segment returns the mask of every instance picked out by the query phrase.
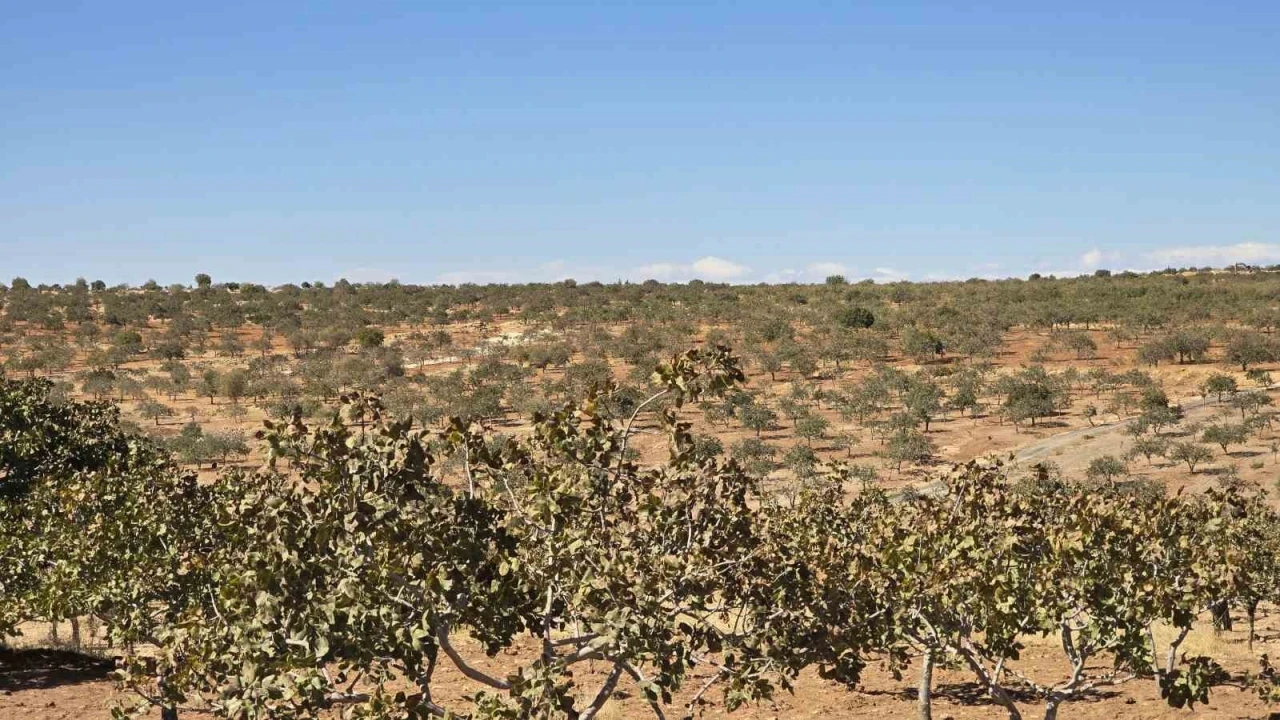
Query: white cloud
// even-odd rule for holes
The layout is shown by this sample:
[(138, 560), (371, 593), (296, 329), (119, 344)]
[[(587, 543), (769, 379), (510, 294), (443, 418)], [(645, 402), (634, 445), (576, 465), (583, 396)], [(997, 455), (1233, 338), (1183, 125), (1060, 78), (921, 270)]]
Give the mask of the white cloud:
[(829, 276), (834, 275), (846, 275), (848, 271), (845, 265), (837, 262), (817, 262), (809, 264), (806, 270), (807, 274), (811, 277), (818, 279), (824, 279)]
[(681, 281), (695, 278), (717, 282), (725, 282), (744, 279), (750, 272), (750, 268), (732, 261), (713, 256), (706, 256), (695, 261), (688, 265), (668, 262), (651, 263), (637, 267), (628, 275), (642, 280), (651, 279), (670, 281)]
[[(508, 271), (465, 270), (442, 273), (437, 278), (437, 283), (451, 285), (458, 285), (470, 283), (477, 284), (495, 284), (519, 282), (514, 273)], [(525, 282), (533, 282), (533, 279), (526, 279)]]
[(1095, 248), (1084, 253), (1079, 260), (1079, 265), (1084, 271), (1091, 272), (1106, 264), (1119, 263), (1122, 259), (1120, 254), (1116, 252), (1104, 251), (1098, 248)]
[(785, 284), (798, 282), (805, 273), (794, 269), (786, 268), (769, 273), (762, 278), (762, 281), (769, 284)]
[(645, 279), (667, 280), (686, 275), (688, 268), (674, 263), (653, 263), (637, 267), (633, 274), (641, 276)]
[(751, 271), (748, 267), (720, 258), (712, 256), (707, 256), (697, 260), (691, 266), (694, 274), (703, 279), (718, 281), (726, 281), (741, 278)]
[(455, 285), (467, 283), (482, 284), (504, 283), (509, 284), (557, 282), (571, 278), (582, 281), (600, 280), (605, 281), (616, 279), (616, 275), (605, 268), (571, 265), (563, 260), (552, 260), (539, 265), (534, 269), (525, 271), (503, 270), (460, 270), (443, 273), (436, 277), (436, 283)]
[(895, 269), (884, 267), (874, 268), (874, 275), (873, 279), (889, 281), (895, 281), (908, 279), (906, 273)]
[(1145, 256), (1150, 260), (1161, 265), (1170, 266), (1226, 266), (1239, 262), (1254, 264), (1280, 262), (1280, 245), (1270, 243), (1245, 242), (1232, 245), (1208, 245), (1175, 247), (1150, 252)]
[(1091, 270), (1076, 268), (1074, 269), (1041, 270), (1037, 271), (1041, 276), (1046, 277), (1052, 276), (1058, 278), (1069, 278), (1093, 274)]
[(336, 280), (345, 278), (348, 282), (355, 283), (386, 283), (398, 279), (397, 275), (391, 271), (378, 268), (365, 268), (354, 268), (339, 274)]

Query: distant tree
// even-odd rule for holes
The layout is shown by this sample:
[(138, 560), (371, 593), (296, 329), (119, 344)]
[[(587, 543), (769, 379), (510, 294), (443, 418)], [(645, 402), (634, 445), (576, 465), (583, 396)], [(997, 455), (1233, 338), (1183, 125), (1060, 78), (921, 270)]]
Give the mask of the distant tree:
[(82, 376), (81, 389), (83, 393), (93, 396), (95, 400), (100, 400), (111, 395), (115, 388), (116, 375), (113, 371), (103, 368), (96, 368), (88, 371)]
[(1073, 351), (1077, 359), (1091, 358), (1096, 356), (1097, 346), (1096, 342), (1085, 332), (1071, 332), (1066, 334), (1063, 340), (1064, 346)]
[(913, 327), (909, 327), (903, 331), (901, 340), (903, 353), (915, 360), (922, 363), (936, 358), (944, 354), (945, 346), (942, 340), (930, 330), (922, 330)]
[(200, 273), (195, 276), (195, 282), (198, 288), (205, 289), (209, 288), (212, 284), (212, 279), (207, 273)]
[(1259, 368), (1250, 368), (1246, 373), (1246, 378), (1260, 387), (1265, 388), (1270, 386), (1273, 382), (1270, 373)]
[(863, 329), (872, 327), (875, 322), (875, 317), (869, 310), (859, 307), (848, 306), (839, 308), (835, 314), (835, 320), (842, 327), (849, 329)]
[(845, 432), (834, 434), (832, 441), (832, 446), (836, 449), (845, 451), (846, 457), (852, 457), (854, 449), (857, 447), (858, 439), (855, 435)]
[(152, 399), (148, 399), (140, 403), (138, 407), (139, 414), (146, 418), (154, 420), (155, 425), (159, 426), (161, 417), (171, 417), (174, 413), (172, 408)]
[(783, 366), (780, 358), (774, 353), (766, 351), (760, 351), (755, 357), (762, 370), (770, 375), (771, 382), (777, 382), (776, 373), (781, 370)]
[(1017, 425), (1025, 421), (1030, 421), (1033, 427), (1037, 424), (1038, 419), (1053, 415), (1064, 400), (1063, 388), (1040, 367), (1031, 367), (1015, 375), (1003, 377), (996, 383), (997, 389), (1004, 397), (1001, 410), (1004, 415)]
[(1166, 457), (1175, 462), (1181, 462), (1186, 464), (1193, 475), (1197, 465), (1212, 460), (1212, 454), (1209, 449), (1195, 442), (1186, 441), (1174, 443), (1170, 448)]
[(1152, 464), (1154, 457), (1165, 455), (1169, 448), (1170, 443), (1167, 438), (1156, 436), (1144, 436), (1135, 439), (1129, 453), (1131, 457), (1142, 456), (1147, 460), (1148, 465)]
[(222, 375), (218, 381), (221, 394), (226, 397), (234, 404), (238, 404), (239, 400), (244, 397), (249, 387), (249, 375), (244, 369), (236, 368)]
[(1141, 363), (1157, 366), (1163, 361), (1172, 361), (1176, 356), (1176, 352), (1167, 338), (1158, 338), (1149, 341), (1138, 348), (1137, 357)]
[(1201, 330), (1180, 330), (1169, 336), (1166, 340), (1169, 348), (1177, 357), (1179, 363), (1198, 362), (1202, 361), (1209, 350), (1210, 342), (1208, 335)]
[(1238, 386), (1235, 378), (1221, 373), (1216, 373), (1209, 376), (1200, 386), (1202, 396), (1215, 395), (1220, 404), (1224, 394), (1235, 394), (1238, 390)]
[(133, 355), (141, 352), (143, 348), (143, 338), (139, 332), (132, 330), (122, 330), (113, 335), (112, 342), (113, 347), (128, 355)]
[(951, 410), (955, 410), (972, 415), (976, 414), (982, 407), (981, 394), (984, 388), (983, 378), (978, 373), (970, 372), (958, 373), (952, 380), (952, 391), (946, 402), (946, 407)]
[(381, 347), (385, 340), (385, 336), (382, 330), (373, 326), (364, 326), (356, 333), (356, 338), (358, 345), (362, 348), (372, 348)]
[(895, 463), (895, 469), (900, 472), (903, 462), (924, 463), (931, 459), (935, 451), (934, 443), (925, 435), (918, 430), (910, 429), (901, 429), (894, 433), (888, 441), (884, 454), (891, 461)]
[(210, 405), (214, 404), (216, 398), (221, 391), (222, 387), (220, 373), (215, 369), (210, 368), (206, 370), (201, 377), (198, 388), (201, 395), (206, 396), (210, 399)]
[(791, 345), (786, 348), (784, 358), (789, 365), (792, 372), (801, 377), (806, 377), (810, 376), (817, 371), (818, 367), (812, 353), (805, 350), (798, 345)]
[(1092, 459), (1086, 470), (1086, 475), (1090, 480), (1101, 481), (1109, 483), (1126, 473), (1128, 468), (1124, 461), (1111, 455), (1106, 455)]
[(1259, 333), (1253, 332), (1238, 332), (1230, 341), (1226, 349), (1226, 358), (1229, 362), (1240, 365), (1242, 371), (1247, 371), (1250, 366), (1272, 361), (1276, 357), (1273, 345), (1266, 337)]
[(139, 380), (126, 374), (119, 374), (116, 379), (115, 386), (118, 394), (118, 398), (121, 402), (126, 399), (139, 400), (146, 397), (145, 388)]
[(777, 417), (775, 412), (763, 404), (754, 402), (739, 409), (738, 416), (744, 427), (754, 431), (757, 439), (761, 436), (762, 431), (770, 429), (776, 425)]
[(1273, 402), (1270, 396), (1264, 392), (1258, 391), (1239, 392), (1230, 399), (1230, 405), (1240, 410), (1241, 418), (1245, 418), (1249, 414), (1256, 414), (1264, 407), (1271, 405)]
[(238, 358), (244, 354), (245, 349), (234, 330), (228, 330), (222, 334), (219, 344), (219, 354), (229, 357)]
[(699, 457), (708, 458), (717, 457), (723, 455), (725, 450), (721, 439), (713, 435), (699, 435), (694, 438), (694, 451)]
[(191, 373), (189, 368), (181, 362), (176, 360), (171, 360), (161, 364), (161, 369), (168, 374), (173, 384), (174, 391), (179, 393), (187, 390), (191, 381)]
[(913, 377), (903, 398), (903, 403), (906, 410), (924, 425), (924, 432), (928, 433), (931, 420), (941, 411), (943, 395), (941, 389), (928, 377), (921, 375)]
[(797, 435), (807, 441), (810, 448), (815, 440), (821, 440), (824, 436), (829, 426), (829, 422), (821, 416), (816, 414), (809, 414), (798, 419), (795, 426)]
[(783, 458), (783, 464), (799, 478), (809, 478), (814, 474), (817, 464), (817, 458), (814, 452), (810, 447), (802, 445), (795, 445), (785, 452)]
[(184, 344), (179, 338), (168, 338), (158, 343), (152, 348), (151, 353), (153, 356), (164, 360), (178, 360), (184, 358), (186, 352)]
[(265, 358), (272, 353), (274, 342), (274, 333), (268, 328), (264, 328), (254, 342), (254, 349), (258, 350), (261, 357)]
[(776, 455), (776, 448), (756, 438), (745, 438), (731, 445), (730, 456), (742, 465), (750, 474), (760, 477), (765, 476), (775, 468), (773, 459)]

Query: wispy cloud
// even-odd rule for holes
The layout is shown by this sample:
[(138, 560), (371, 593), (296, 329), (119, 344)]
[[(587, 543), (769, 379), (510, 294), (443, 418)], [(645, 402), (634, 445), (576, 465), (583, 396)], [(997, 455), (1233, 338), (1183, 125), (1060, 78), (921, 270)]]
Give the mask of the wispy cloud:
[(436, 279), (437, 283), (453, 285), (470, 283), (479, 284), (555, 282), (570, 278), (588, 280), (600, 279), (611, 277), (608, 272), (599, 268), (587, 267), (575, 267), (562, 260), (551, 260), (528, 270), (486, 269), (450, 271), (440, 274)]
[(707, 256), (696, 261), (691, 265), (695, 275), (701, 278), (706, 279), (723, 281), (739, 279), (751, 272), (749, 267), (734, 262), (713, 256)]
[(749, 267), (726, 259), (713, 256), (706, 256), (688, 264), (665, 262), (651, 263), (637, 267), (629, 276), (641, 278), (674, 281), (686, 280), (695, 278), (717, 282), (727, 282), (744, 279), (751, 272)]
[(807, 265), (806, 272), (810, 278), (819, 279), (824, 279), (829, 276), (836, 275), (848, 275), (848, 270), (844, 264), (837, 262), (817, 262)]
[(884, 267), (879, 267), (874, 269), (873, 279), (891, 282), (905, 280), (909, 277), (907, 273), (892, 268)]
[(345, 279), (349, 282), (354, 283), (386, 283), (398, 279), (398, 275), (391, 271), (379, 268), (373, 268), (361, 267), (351, 269), (339, 274), (334, 280)]
[(1151, 261), (1161, 265), (1172, 266), (1226, 266), (1241, 262), (1255, 264), (1280, 262), (1280, 244), (1253, 242), (1244, 242), (1231, 245), (1208, 245), (1173, 247), (1150, 252), (1146, 257)]
[[(909, 271), (889, 266), (862, 268), (834, 260), (818, 260), (757, 272), (743, 262), (718, 256), (704, 256), (691, 261), (659, 260), (627, 267), (588, 266), (557, 259), (527, 268), (480, 267), (472, 270), (460, 269), (440, 274), (434, 281), (445, 284), (554, 282), (564, 279), (641, 282), (650, 278), (665, 282), (686, 282), (693, 279), (730, 283), (764, 282), (774, 284), (797, 283), (820, 283), (830, 275), (842, 275), (854, 282), (867, 279), (879, 282), (892, 282), (916, 278), (928, 281), (964, 280), (970, 277), (996, 278), (1025, 276), (1034, 271), (1046, 276), (1069, 277), (1091, 274), (1100, 269), (1148, 271), (1170, 266), (1227, 266), (1237, 262), (1256, 264), (1280, 263), (1280, 243), (1244, 242), (1238, 244), (1178, 246), (1146, 251), (1121, 251), (1098, 247), (1045, 259), (1033, 266), (1018, 267), (977, 258), (964, 268), (913, 268)], [(392, 272), (376, 268), (358, 268), (343, 275), (353, 282), (384, 282), (396, 277)]]

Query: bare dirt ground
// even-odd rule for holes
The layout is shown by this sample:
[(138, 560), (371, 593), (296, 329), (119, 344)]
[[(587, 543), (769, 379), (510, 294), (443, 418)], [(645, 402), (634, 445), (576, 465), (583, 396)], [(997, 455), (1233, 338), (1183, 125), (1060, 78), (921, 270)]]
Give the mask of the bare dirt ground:
[[(112, 706), (134, 699), (110, 680), (111, 662), (64, 651), (32, 650), (0, 654), (0, 719), (64, 720), (109, 718)], [(779, 692), (774, 701), (746, 707), (730, 714), (718, 706), (707, 708), (703, 717), (772, 720), (782, 718), (916, 718), (913, 666), (901, 682), (874, 664), (867, 669), (862, 686), (852, 691), (807, 671), (797, 679), (794, 693)], [(1198, 706), (1193, 710), (1172, 710), (1161, 699), (1153, 680), (1143, 679), (1098, 691), (1061, 709), (1060, 718), (1084, 720), (1118, 720), (1203, 718), (1207, 720), (1237, 720), (1275, 717), (1254, 695), (1232, 687), (1217, 688), (1209, 706)], [(936, 671), (934, 718), (964, 720), (1005, 717), (1004, 710), (987, 699), (971, 674), (955, 668)], [(1211, 653), (1238, 677), (1255, 666), (1243, 632), (1214, 633), (1202, 630), (1189, 636), (1185, 649), (1190, 654)], [(1029, 638), (1023, 669), (1040, 680), (1062, 680), (1068, 675), (1067, 664), (1050, 639)], [(633, 688), (625, 687), (601, 716), (607, 720), (638, 720), (654, 716)], [(457, 707), (463, 696), (479, 688), (444, 666), (437, 675), (436, 699), (448, 707)], [(1255, 652), (1280, 653), (1280, 616), (1261, 617)], [(696, 670), (667, 716), (680, 717), (688, 700), (706, 674)], [(602, 668), (585, 667), (574, 676), (587, 697), (604, 677)], [(501, 671), (515, 666), (517, 658), (513, 653), (478, 663), (487, 670)], [(1027, 718), (1039, 717), (1043, 710), (1033, 699), (1025, 697), (1019, 706)], [(472, 658), (480, 655), (479, 647), (460, 637), (458, 646)], [(181, 712), (183, 717), (209, 717), (195, 708)]]

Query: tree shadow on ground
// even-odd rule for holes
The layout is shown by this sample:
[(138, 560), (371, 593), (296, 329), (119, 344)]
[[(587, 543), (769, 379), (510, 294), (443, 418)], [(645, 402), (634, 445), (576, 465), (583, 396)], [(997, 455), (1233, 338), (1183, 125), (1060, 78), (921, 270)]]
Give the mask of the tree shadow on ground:
[[(964, 706), (988, 706), (997, 705), (996, 701), (987, 693), (984, 686), (976, 682), (940, 683), (933, 690), (934, 701), (943, 700)], [(1039, 703), (1043, 699), (1025, 688), (1010, 687), (1005, 690), (1015, 702), (1029, 704)], [(918, 690), (914, 688), (905, 688), (897, 690), (864, 691), (870, 695), (895, 696), (908, 701), (914, 702), (918, 700)], [(1120, 696), (1120, 692), (1108, 690), (1094, 690), (1070, 702), (1098, 702)]]
[(107, 679), (116, 667), (112, 660), (63, 649), (48, 649), (44, 648), (16, 649), (0, 646), (0, 692), (43, 689)]

